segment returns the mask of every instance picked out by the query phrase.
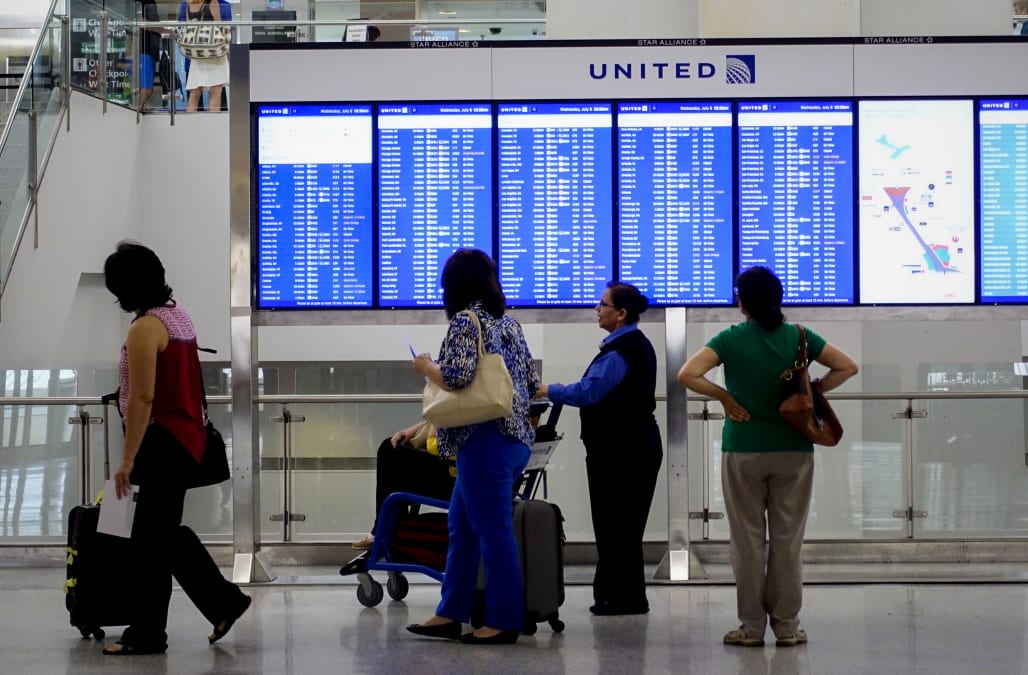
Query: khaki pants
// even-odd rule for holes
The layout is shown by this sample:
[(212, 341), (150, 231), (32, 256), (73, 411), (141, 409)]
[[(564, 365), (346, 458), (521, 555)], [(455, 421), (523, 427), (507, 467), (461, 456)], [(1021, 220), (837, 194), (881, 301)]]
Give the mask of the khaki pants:
[[(769, 617), (772, 630), (777, 638), (792, 635), (798, 628), (802, 597), (801, 549), (811, 497), (814, 461), (813, 452), (725, 452), (722, 456), (722, 483), (730, 529), (730, 555), (737, 588), (737, 612), (747, 637), (763, 638)], [(765, 566), (765, 531), (769, 536), (767, 561)]]

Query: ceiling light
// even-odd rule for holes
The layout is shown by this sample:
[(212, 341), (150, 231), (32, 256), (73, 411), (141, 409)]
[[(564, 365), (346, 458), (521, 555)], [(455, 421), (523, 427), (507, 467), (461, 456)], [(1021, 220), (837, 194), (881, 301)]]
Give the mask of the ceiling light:
[(452, 17), (457, 16), (457, 10), (441, 10), (437, 13), (442, 16)]

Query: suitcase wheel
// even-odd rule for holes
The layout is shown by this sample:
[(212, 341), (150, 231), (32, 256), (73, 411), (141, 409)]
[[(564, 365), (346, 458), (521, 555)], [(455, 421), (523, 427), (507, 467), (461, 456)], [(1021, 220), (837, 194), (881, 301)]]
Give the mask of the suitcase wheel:
[(365, 589), (365, 583), (359, 583), (357, 587), (356, 593), (358, 601), (365, 607), (374, 607), (381, 603), (384, 596), (384, 590), (380, 583), (369, 577), (368, 590)]
[(98, 627), (94, 628), (83, 628), (79, 627), (82, 638), (87, 639), (92, 636), (95, 640), (102, 640), (106, 635), (103, 629)]
[(388, 579), (386, 588), (390, 597), (394, 600), (398, 601), (402, 600), (408, 595), (409, 589), (409, 582), (400, 571), (395, 573), (390, 573)]
[(557, 633), (563, 632), (565, 628), (565, 623), (561, 620), (557, 618), (549, 619), (549, 624), (552, 630)]
[(526, 621), (524, 627), (522, 631), (524, 635), (529, 636), (534, 635), (537, 631), (537, 624), (533, 621)]

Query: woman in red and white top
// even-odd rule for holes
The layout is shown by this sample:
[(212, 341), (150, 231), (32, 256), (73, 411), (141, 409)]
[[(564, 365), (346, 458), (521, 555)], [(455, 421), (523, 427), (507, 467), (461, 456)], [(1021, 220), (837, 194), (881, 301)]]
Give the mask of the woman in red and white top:
[(202, 384), (195, 331), (187, 312), (172, 300), (172, 289), (166, 284), (164, 268), (155, 252), (137, 243), (122, 242), (104, 263), (105, 283), (124, 311), (135, 314), (121, 352), (119, 367), (119, 408), (125, 424), (123, 457), (114, 475), (117, 499), (127, 496), (131, 484), (139, 486), (131, 538), (134, 560), (127, 561), (125, 597), (130, 604), (131, 621), (119, 642), (105, 646), (106, 655), (132, 655), (164, 652), (167, 648), (167, 621), (172, 575), (214, 628), (208, 639), (211, 644), (222, 637), (249, 606), (252, 599), (224, 577), (195, 533), (181, 523), (186, 489), (204, 453), (206, 436), (201, 399)]

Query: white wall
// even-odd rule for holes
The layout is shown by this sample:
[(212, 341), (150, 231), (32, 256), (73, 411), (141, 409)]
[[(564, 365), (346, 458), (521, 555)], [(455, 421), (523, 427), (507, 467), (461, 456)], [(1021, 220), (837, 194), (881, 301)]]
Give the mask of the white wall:
[(547, 23), (546, 28), (547, 39), (673, 38), (696, 36), (700, 34), (698, 6), (696, 0), (548, 0), (546, 4)]
[(859, 0), (860, 18), (859, 35), (1009, 35), (1011, 31), (1012, 4), (1009, 0)]
[(1004, 35), (1011, 33), (1011, 0), (830, 0), (665, 0), (548, 0), (547, 5), (547, 36), (552, 39), (701, 37), (706, 38), (751, 37), (818, 37), (874, 35)]
[(103, 116), (99, 100), (73, 93), (70, 132), (60, 132), (41, 187), (39, 213), (40, 247), (33, 250), (31, 232), (26, 234), (0, 307), (0, 362), (4, 367), (108, 369), (114, 365), (128, 320), (102, 284), (103, 261), (121, 239), (134, 238), (154, 248), (163, 259), (175, 297), (192, 311), (203, 344), (219, 348), (227, 359), (228, 254), (227, 115), (182, 115), (171, 128), (167, 116), (150, 116), (137, 126), (133, 112), (111, 105)]

